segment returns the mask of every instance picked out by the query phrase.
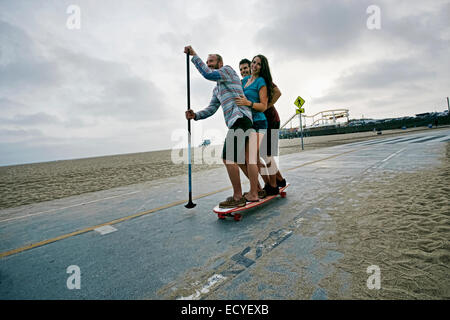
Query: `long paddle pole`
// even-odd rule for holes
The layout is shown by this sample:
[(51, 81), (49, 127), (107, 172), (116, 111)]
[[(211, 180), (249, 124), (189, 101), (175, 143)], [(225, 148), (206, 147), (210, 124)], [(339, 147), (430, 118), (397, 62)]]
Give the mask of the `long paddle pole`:
[[(194, 207), (197, 205), (192, 202), (192, 178), (191, 157), (191, 127), (190, 118), (188, 121), (188, 167), (189, 189), (189, 200), (185, 207), (189, 209)], [(189, 53), (186, 53), (187, 78), (187, 110), (190, 110), (190, 74)]]

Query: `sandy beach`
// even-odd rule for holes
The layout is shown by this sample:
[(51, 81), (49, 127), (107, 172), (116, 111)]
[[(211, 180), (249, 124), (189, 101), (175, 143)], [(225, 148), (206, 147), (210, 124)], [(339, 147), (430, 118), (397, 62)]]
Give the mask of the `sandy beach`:
[[(449, 263), (450, 259), (450, 188), (448, 183), (450, 176), (450, 143), (447, 143), (445, 156), (440, 167), (419, 172), (403, 173), (395, 175), (390, 173), (380, 177), (375, 181), (355, 181), (343, 188), (335, 199), (327, 199), (327, 212), (332, 220), (322, 229), (324, 242), (335, 243), (339, 245), (331, 250), (342, 253), (342, 259), (335, 265), (336, 271), (320, 284), (328, 289), (330, 299), (450, 299)], [(381, 272), (381, 286), (383, 290), (367, 290), (366, 281), (369, 276), (366, 269), (371, 265), (377, 265)], [(337, 271), (352, 274), (353, 280), (347, 295), (337, 290), (335, 284)], [(304, 225), (301, 231), (306, 235), (313, 230), (314, 221), (309, 225)]]
[[(184, 164), (174, 164), (171, 158), (172, 150), (158, 151), (81, 159), (57, 161), (51, 162), (0, 167), (0, 209), (8, 208), (92, 192), (181, 175), (186, 175), (189, 167)], [(311, 137), (304, 138), (304, 151), (348, 143), (383, 138), (389, 136), (405, 135), (431, 129), (425, 128), (413, 128), (406, 130), (394, 130), (386, 131), (381, 135), (371, 132)], [(280, 140), (280, 155), (302, 152), (300, 138)], [(193, 172), (205, 170), (224, 166), (219, 160), (219, 164), (194, 163), (192, 168)], [(198, 148), (192, 152), (195, 155)], [(220, 145), (217, 150), (222, 150)]]

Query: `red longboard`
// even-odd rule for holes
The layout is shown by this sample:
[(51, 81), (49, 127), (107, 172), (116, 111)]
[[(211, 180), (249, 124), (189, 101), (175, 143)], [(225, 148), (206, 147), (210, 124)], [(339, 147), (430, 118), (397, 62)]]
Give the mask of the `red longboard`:
[(241, 207), (227, 208), (219, 208), (218, 204), (213, 210), (218, 216), (219, 219), (224, 219), (228, 216), (229, 217), (233, 217), (235, 221), (240, 221), (242, 218), (242, 213), (247, 210), (254, 208), (268, 202), (272, 200), (278, 196), (281, 196), (281, 198), (286, 198), (286, 193), (285, 189), (290, 185), (288, 184), (284, 187), (279, 189), (279, 194), (275, 195), (266, 196), (265, 198), (261, 199), (257, 202), (247, 202), (245, 206)]

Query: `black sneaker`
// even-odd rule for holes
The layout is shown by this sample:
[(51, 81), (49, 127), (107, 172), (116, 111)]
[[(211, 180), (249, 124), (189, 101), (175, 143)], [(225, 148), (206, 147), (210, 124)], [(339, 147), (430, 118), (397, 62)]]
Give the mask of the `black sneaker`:
[(280, 181), (277, 180), (277, 186), (280, 188), (282, 188), (286, 186), (286, 180), (284, 179)]
[(264, 189), (266, 192), (267, 196), (274, 195), (280, 194), (279, 193), (279, 188), (277, 187), (273, 187), (269, 184), (266, 184), (264, 188)]

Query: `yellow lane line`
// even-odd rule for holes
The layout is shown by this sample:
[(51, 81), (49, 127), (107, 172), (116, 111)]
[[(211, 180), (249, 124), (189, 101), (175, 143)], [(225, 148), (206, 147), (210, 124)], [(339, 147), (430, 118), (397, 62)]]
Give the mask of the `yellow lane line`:
[[(98, 225), (86, 228), (70, 233), (35, 243), (24, 246), (19, 248), (4, 252), (0, 253), (0, 258), (2, 258), (15, 254), (38, 247), (85, 233), (92, 231), (95, 229), (108, 225), (112, 225), (149, 214), (165, 209), (186, 203), (187, 200), (181, 200), (175, 202), (146, 211), (138, 213)], [(368, 148), (366, 147), (357, 149), (345, 152), (314, 161), (304, 163), (304, 164), (286, 169), (285, 171), (290, 171), (308, 165), (327, 160), (343, 155), (363, 149)], [(200, 195), (192, 198), (194, 199), (198, 199), (222, 192), (233, 188), (230, 186), (224, 188)]]
[[(182, 204), (187, 202), (187, 200), (181, 200), (174, 202), (146, 211), (138, 213), (98, 225), (86, 228), (70, 233), (53, 238), (42, 241), (24, 246), (20, 248), (0, 253), (0, 258), (2, 258), (18, 253), (38, 247), (42, 246), (61, 240), (78, 235), (92, 231), (95, 229), (108, 225), (112, 225), (152, 213), (158, 211)], [(213, 194), (232, 189), (232, 187), (228, 187), (200, 195), (193, 198), (194, 200), (209, 196)]]

